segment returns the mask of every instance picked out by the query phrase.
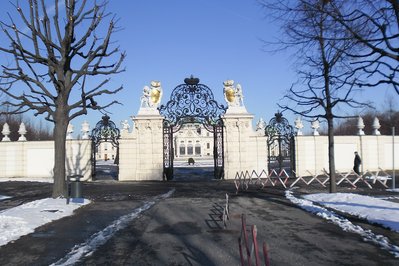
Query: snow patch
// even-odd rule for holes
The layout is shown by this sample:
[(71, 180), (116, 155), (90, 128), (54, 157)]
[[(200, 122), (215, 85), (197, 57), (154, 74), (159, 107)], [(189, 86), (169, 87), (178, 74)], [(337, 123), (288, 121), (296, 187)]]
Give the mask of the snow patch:
[(3, 200), (10, 198), (12, 197), (1, 195), (0, 196), (0, 201)]
[(17, 239), (24, 235), (34, 232), (35, 228), (50, 222), (73, 214), (73, 211), (78, 208), (91, 202), (85, 199), (82, 203), (76, 203), (66, 204), (66, 200), (61, 198), (56, 199), (46, 198), (45, 199), (37, 200), (9, 209), (0, 212), (0, 246), (7, 244), (9, 242)]
[[(365, 200), (364, 205), (371, 203), (371, 207), (375, 203), (373, 197), (367, 197), (355, 194), (335, 193), (328, 193), (330, 194), (323, 193), (308, 195), (304, 196), (304, 199), (295, 198), (291, 190), (287, 190), (285, 193), (286, 198), (303, 209), (331, 222), (339, 226), (345, 231), (359, 234), (366, 241), (371, 242), (388, 251), (397, 258), (399, 258), (399, 247), (390, 243), (389, 239), (387, 237), (380, 235), (376, 235), (370, 230), (365, 230), (361, 227), (353, 224), (347, 219), (338, 215), (332, 211), (320, 206), (314, 204), (314, 202), (323, 205), (323, 201), (326, 206), (333, 208), (333, 206), (338, 210), (362, 217), (366, 217), (365, 211), (367, 211), (365, 207), (358, 203), (357, 200)], [(342, 202), (342, 205), (347, 207), (345, 210), (337, 207), (338, 206), (337, 202)], [(386, 212), (391, 212), (393, 209), (385, 209)], [(358, 211), (353, 210), (359, 207)], [(372, 213), (369, 208), (368, 212)], [(395, 207), (399, 207), (397, 203)], [(326, 203), (330, 201), (330, 204)], [(390, 225), (390, 222), (386, 223)], [(335, 199), (335, 204), (333, 203)]]

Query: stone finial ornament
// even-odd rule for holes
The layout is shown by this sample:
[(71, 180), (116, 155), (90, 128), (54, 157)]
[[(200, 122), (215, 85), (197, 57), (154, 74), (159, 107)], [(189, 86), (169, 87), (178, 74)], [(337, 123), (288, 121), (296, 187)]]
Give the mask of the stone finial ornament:
[(294, 123), (295, 123), (295, 127), (297, 130), (296, 135), (303, 135), (302, 131), (301, 131), (304, 126), (303, 125), (302, 121), (300, 117), (297, 117)]
[(72, 133), (74, 132), (74, 127), (73, 125), (69, 123), (67, 129), (67, 134), (66, 139), (69, 140), (73, 139)]
[(10, 141), (9, 134), (11, 133), (8, 123), (4, 123), (2, 133), (5, 136), (2, 139), (2, 141)]
[(18, 132), (20, 135), (19, 139), (17, 140), (20, 141), (25, 141), (27, 140), (25, 136), (25, 135), (27, 132), (25, 125), (23, 122), (21, 122)]
[(130, 127), (129, 122), (128, 124), (128, 120), (123, 120), (122, 122), (121, 120), (122, 133), (127, 133), (129, 131)]
[(380, 131), (379, 130), (381, 126), (378, 118), (376, 117), (375, 116), (373, 123), (372, 128), (373, 126), (373, 135), (381, 135)]
[(264, 121), (262, 117), (258, 120), (258, 121), (256, 125), (256, 132), (260, 135), (265, 135), (265, 129), (267, 125), (265, 121)]
[(359, 116), (358, 119), (357, 126), (358, 130), (357, 135), (365, 135), (364, 131), (363, 130), (365, 126), (363, 121), (362, 117)]
[(318, 119), (316, 119), (312, 121), (311, 126), (313, 130), (313, 135), (316, 136), (320, 135), (318, 131), (318, 130), (320, 126)]
[(82, 139), (89, 139), (90, 126), (88, 122), (85, 120), (81, 125)]

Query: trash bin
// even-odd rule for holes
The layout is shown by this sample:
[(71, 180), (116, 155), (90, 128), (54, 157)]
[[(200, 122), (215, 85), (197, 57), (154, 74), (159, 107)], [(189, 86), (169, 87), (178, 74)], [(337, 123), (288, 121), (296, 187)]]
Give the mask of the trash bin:
[(73, 176), (68, 176), (69, 182), (69, 188), (70, 198), (82, 198), (82, 182), (79, 180), (84, 176), (80, 175), (71, 175)]

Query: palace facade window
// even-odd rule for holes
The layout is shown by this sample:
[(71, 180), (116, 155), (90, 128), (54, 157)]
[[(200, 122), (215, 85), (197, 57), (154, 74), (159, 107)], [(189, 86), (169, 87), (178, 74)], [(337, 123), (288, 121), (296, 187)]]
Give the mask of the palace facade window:
[(186, 150), (184, 145), (180, 145), (179, 150), (179, 154), (181, 155), (185, 155), (186, 154)]

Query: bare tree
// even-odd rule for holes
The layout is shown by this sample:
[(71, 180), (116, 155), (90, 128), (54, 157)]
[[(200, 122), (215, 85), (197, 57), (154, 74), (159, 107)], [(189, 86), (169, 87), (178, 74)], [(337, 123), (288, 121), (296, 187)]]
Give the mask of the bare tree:
[(371, 87), (375, 87), (385, 83), (393, 86), (397, 94), (399, 94), (399, 27), (399, 1), (395, 0), (355, 0), (351, 1), (341, 0), (327, 1), (331, 5), (331, 9), (325, 11), (346, 30), (355, 41), (358, 49), (350, 51), (343, 51), (353, 58), (353, 63), (356, 67), (355, 70), (363, 74), (364, 79), (358, 82), (359, 85)]
[[(10, 100), (3, 103), (12, 107), (8, 114), (17, 114), (33, 111), (35, 116), (44, 115), (45, 119), (54, 123), (55, 155), (53, 197), (66, 196), (65, 173), (65, 148), (66, 132), (68, 124), (71, 120), (81, 115), (87, 114), (88, 109), (101, 110), (119, 102), (114, 101), (101, 105), (94, 100), (96, 96), (107, 94), (114, 94), (121, 90), (122, 86), (115, 89), (107, 89), (109, 75), (116, 74), (122, 71), (121, 66), (126, 54), (119, 51), (119, 47), (112, 47), (111, 36), (117, 30), (115, 17), (105, 11), (107, 2), (67, 0), (63, 1), (54, 0), (54, 6), (46, 6), (45, 0), (29, 0), (29, 5), (25, 11), (17, 2), (15, 9), (19, 16), (20, 26), (9, 13), (9, 23), (2, 21), (1, 26), (4, 33), (9, 42), (9, 46), (0, 46), (0, 51), (13, 57), (13, 66), (2, 66), (0, 89)], [(97, 84), (89, 87), (85, 84), (94, 76)], [(103, 21), (109, 25), (101, 28)], [(103, 80), (98, 81), (98, 76), (104, 76)], [(100, 39), (97, 34), (104, 36)]]
[(352, 49), (354, 45), (344, 29), (328, 16), (324, 10), (331, 8), (326, 1), (318, 0), (299, 0), (295, 1), (281, 0), (272, 2), (266, 1), (262, 3), (267, 7), (277, 11), (278, 19), (282, 20), (282, 29), (284, 38), (279, 41), (280, 46), (294, 49), (298, 59), (297, 70), (300, 81), (292, 86), (285, 95), (286, 103), (280, 103), (279, 107), (311, 120), (322, 120), (327, 122), (329, 168), (330, 182), (330, 192), (336, 192), (335, 164), (334, 153), (334, 119), (347, 117), (339, 114), (336, 110), (342, 107), (360, 108), (364, 107), (364, 103), (358, 102), (354, 97), (356, 79), (348, 61), (348, 58), (344, 52)]

